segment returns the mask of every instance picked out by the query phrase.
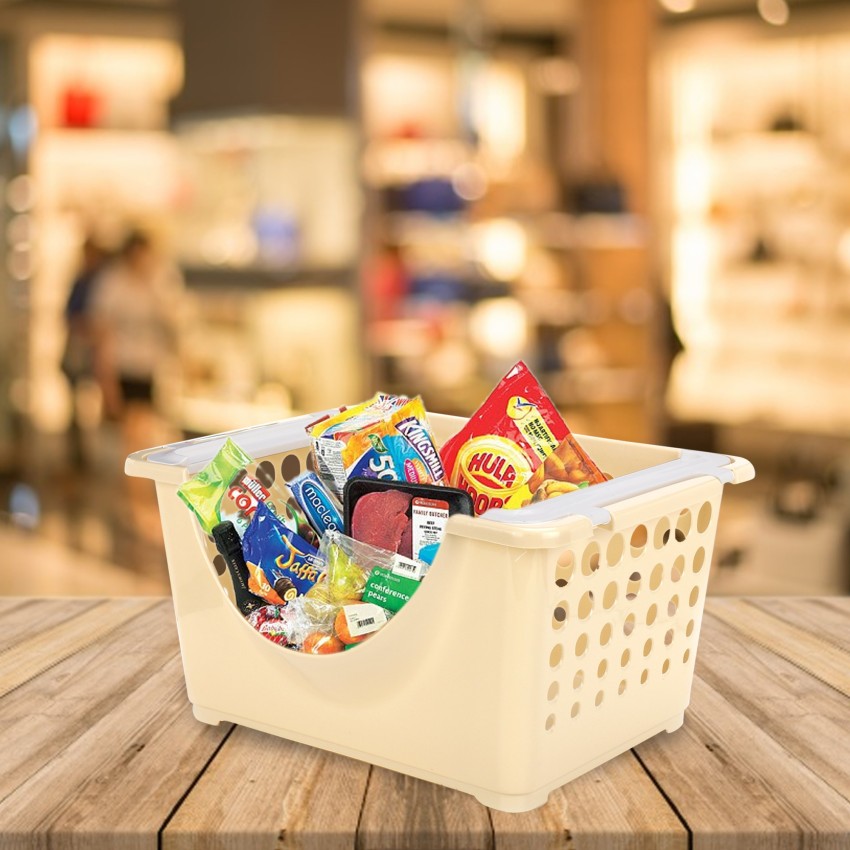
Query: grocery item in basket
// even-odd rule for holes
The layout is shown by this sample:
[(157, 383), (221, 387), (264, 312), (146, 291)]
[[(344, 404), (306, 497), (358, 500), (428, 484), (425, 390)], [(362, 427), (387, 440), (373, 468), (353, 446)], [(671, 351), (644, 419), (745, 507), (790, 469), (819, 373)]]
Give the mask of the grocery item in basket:
[(397, 613), (410, 599), (420, 585), (420, 577), (416, 578), (399, 574), (396, 563), (396, 569), (392, 570), (376, 566), (372, 570), (368, 576), (362, 597), (363, 602), (371, 602), (392, 613)]
[(452, 486), (462, 488), (473, 496), (475, 513), (479, 515), (491, 508), (521, 506), (511, 503), (511, 497), (527, 485), (538, 468), (571, 433), (548, 396), (525, 363), (519, 361), (505, 376), (463, 428), (443, 446), (441, 453)]
[(262, 463), (258, 464), (228, 437), (223, 446), (206, 467), (178, 488), (178, 495), (196, 515), (205, 533), (211, 534), (213, 526), (223, 521), (232, 521), (241, 538), (247, 528), (259, 503), (264, 503), (293, 531), (315, 546), (318, 542), (318, 538), (303, 516), (287, 502), (288, 496), (268, 475)]
[(366, 602), (355, 602), (342, 606), (337, 615), (334, 624), (335, 633), (343, 644), (349, 645), (361, 642), (377, 631), (388, 622), (388, 615), (385, 609), (379, 605)]
[(505, 507), (512, 508), (539, 502), (602, 482), (611, 478), (601, 471), (578, 443), (571, 433), (565, 438), (537, 469), (526, 484), (513, 493), (506, 501)]
[(398, 480), (429, 484), (442, 483), (445, 478), (444, 468), (428, 424), (424, 405), (420, 397), (412, 399), (379, 393), (372, 398), (341, 413), (308, 426), (307, 431), (311, 437), (318, 472), (322, 481), (340, 498), (347, 479), (360, 476), (388, 480)]
[(262, 635), (273, 642), (285, 646), (293, 646), (294, 617), (288, 606), (280, 605), (266, 605), (252, 612), (247, 618), (250, 625)]
[(321, 537), (327, 530), (337, 530), (342, 531), (344, 525), (340, 510), (334, 498), (324, 486), (316, 474), (310, 471), (306, 471), (288, 482), (289, 489), (314, 530)]
[(309, 654), (329, 654), (339, 652), (345, 649), (343, 642), (336, 635), (317, 631), (309, 633), (303, 642), (302, 651)]
[(429, 547), (430, 564), (441, 541), (450, 515), (457, 513), (472, 515), (472, 500), (468, 493), (454, 488), (358, 478), (347, 481), (344, 496), (346, 530), (354, 539), (398, 553), (408, 558), (420, 559), (424, 548)]
[(258, 595), (252, 592), (249, 587), (250, 575), (244, 558), (241, 541), (232, 522), (226, 521), (213, 527), (212, 534), (218, 552), (222, 555), (231, 577), (234, 591), (234, 596), (237, 607), (243, 615), (248, 615), (263, 605), (264, 600)]
[(317, 583), (323, 574), (325, 565), (317, 550), (283, 524), (265, 504), (261, 502), (256, 509), (252, 521), (244, 535), (243, 544), (245, 560), (251, 570), (260, 569), (274, 592), (285, 602), (304, 594)]

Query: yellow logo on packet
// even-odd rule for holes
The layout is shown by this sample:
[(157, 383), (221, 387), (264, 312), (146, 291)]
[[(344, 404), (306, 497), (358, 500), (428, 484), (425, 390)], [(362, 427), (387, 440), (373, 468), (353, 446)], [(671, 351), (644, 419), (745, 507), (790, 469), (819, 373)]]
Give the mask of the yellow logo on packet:
[(452, 485), (472, 494), (476, 515), (490, 508), (501, 507), (512, 492), (525, 484), (532, 473), (532, 467), (524, 452), (511, 440), (494, 435), (485, 435), (468, 440), (458, 453)]

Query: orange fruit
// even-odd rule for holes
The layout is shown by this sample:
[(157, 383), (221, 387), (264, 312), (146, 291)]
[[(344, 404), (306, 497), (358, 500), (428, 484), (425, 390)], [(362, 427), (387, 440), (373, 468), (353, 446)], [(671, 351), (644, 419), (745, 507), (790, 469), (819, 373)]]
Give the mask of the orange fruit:
[(329, 654), (342, 651), (344, 647), (342, 641), (334, 635), (321, 632), (312, 632), (305, 637), (302, 647), (303, 652), (311, 654)]
[(343, 644), (347, 645), (361, 642), (369, 637), (369, 633), (355, 637), (351, 636), (344, 610), (340, 609), (335, 619), (334, 628), (336, 634)]

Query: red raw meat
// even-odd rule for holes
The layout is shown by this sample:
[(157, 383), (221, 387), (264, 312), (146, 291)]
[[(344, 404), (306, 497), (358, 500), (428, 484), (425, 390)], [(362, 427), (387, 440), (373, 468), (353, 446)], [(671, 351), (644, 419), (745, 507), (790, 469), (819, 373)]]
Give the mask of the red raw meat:
[(402, 533), (401, 538), (399, 543), (398, 554), (408, 558), (413, 558), (412, 551), (413, 542), (412, 535), (412, 524), (409, 520)]
[[(412, 499), (412, 495), (396, 490), (387, 490), (365, 494), (356, 502), (352, 517), (352, 537), (373, 546), (394, 552), (398, 552), (404, 536), (411, 523), (406, 514)], [(412, 539), (412, 530), (409, 535)]]

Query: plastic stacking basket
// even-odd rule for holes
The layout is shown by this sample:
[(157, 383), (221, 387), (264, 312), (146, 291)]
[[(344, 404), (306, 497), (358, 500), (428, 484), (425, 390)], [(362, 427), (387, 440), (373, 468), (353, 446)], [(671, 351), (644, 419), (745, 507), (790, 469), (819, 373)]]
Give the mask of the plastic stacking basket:
[[(452, 516), (435, 562), (417, 594), (387, 626), (353, 651), (313, 657), (274, 644), (252, 629), (233, 604), (229, 577), (213, 546), (176, 493), (178, 485), (203, 467), (229, 435), (254, 458), (268, 460), (279, 477), (289, 478), (305, 466), (309, 449), (304, 427), (321, 413), (143, 451), (128, 457), (126, 472), (156, 481), (187, 689), (196, 717), (205, 723), (234, 722), (468, 792), (485, 804), (506, 811), (525, 811), (543, 804), (552, 790), (659, 732), (678, 729), (688, 703), (723, 485), (752, 479), (753, 465), (739, 458), (589, 437), (577, 438), (614, 480), (516, 511), (495, 510), (482, 517)], [(439, 444), (461, 428), (463, 418), (430, 415)]]

